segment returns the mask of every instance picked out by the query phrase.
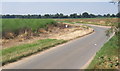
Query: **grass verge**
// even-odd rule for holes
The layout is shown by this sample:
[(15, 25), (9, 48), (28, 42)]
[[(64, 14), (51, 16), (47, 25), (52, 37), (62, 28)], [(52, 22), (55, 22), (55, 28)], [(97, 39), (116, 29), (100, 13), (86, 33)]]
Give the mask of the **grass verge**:
[(2, 64), (4, 65), (8, 63), (13, 62), (22, 58), (30, 55), (44, 50), (59, 44), (61, 44), (67, 41), (63, 40), (59, 40), (53, 39), (44, 39), (42, 40), (38, 40), (37, 42), (30, 44), (22, 44), (24, 45), (15, 46), (13, 47), (0, 50), (1, 53), (2, 51)]
[(118, 53), (119, 55), (118, 51), (119, 47), (117, 41), (118, 43), (118, 36), (116, 35), (114, 36), (105, 44), (104, 45), (100, 50), (101, 51), (97, 52), (95, 57), (92, 61), (90, 65), (89, 64), (88, 69), (118, 69), (119, 64), (118, 59)]

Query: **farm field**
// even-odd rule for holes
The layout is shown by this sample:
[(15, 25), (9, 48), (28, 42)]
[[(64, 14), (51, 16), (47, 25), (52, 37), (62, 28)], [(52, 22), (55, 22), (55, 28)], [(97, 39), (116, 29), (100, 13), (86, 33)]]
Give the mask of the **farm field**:
[[(81, 18), (79, 19), (56, 19), (56, 21), (64, 22), (77, 23), (90, 24), (97, 25), (108, 26), (117, 25), (118, 21), (118, 18)], [(114, 24), (113, 25), (113, 23), (114, 23)]]
[[(35, 33), (36, 31), (37, 33), (40, 28), (44, 28), (47, 29), (48, 25), (54, 25), (57, 23), (53, 20), (49, 19), (2, 19), (2, 33), (3, 39), (5, 37), (6, 38), (10, 38), (16, 36), (25, 32), (27, 32), (28, 33), (29, 31), (29, 34), (33, 32)], [(9, 36), (10, 35), (12, 36)]]

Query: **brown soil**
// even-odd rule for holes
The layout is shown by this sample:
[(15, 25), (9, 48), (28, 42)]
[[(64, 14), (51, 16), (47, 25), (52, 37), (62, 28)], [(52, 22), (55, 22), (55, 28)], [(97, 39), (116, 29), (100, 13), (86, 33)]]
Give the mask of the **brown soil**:
[[(6, 48), (16, 46), (21, 44), (32, 43), (37, 41), (37, 40), (49, 38), (52, 39), (61, 39), (68, 40), (73, 39), (77, 37), (85, 35), (94, 31), (93, 30), (92, 28), (85, 27), (87, 26), (79, 25), (80, 26), (66, 23), (60, 23), (63, 25), (58, 24), (60, 25), (54, 26), (49, 26), (49, 28), (47, 30), (43, 29), (41, 29), (37, 30), (41, 33), (37, 34), (37, 36), (32, 35), (26, 38), (26, 37), (23, 36), (26, 34), (22, 34), (18, 36), (11, 39), (4, 39), (0, 40), (0, 42), (2, 42), (3, 49), (4, 48)], [(10, 34), (12, 35), (11, 32)]]

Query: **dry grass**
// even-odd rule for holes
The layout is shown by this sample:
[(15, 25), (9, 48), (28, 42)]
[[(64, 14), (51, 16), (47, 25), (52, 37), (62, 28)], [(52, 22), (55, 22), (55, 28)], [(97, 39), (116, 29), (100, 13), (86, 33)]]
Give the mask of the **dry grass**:
[[(57, 21), (70, 22), (75, 23), (73, 22), (79, 23), (90, 24), (101, 25), (110, 26), (115, 24), (116, 23), (118, 22), (118, 18), (88, 18), (84, 19), (56, 19)], [(113, 24), (113, 23), (114, 23), (114, 24)]]
[(39, 52), (54, 46), (62, 43), (67, 42), (63, 40), (49, 39), (44, 39), (42, 40), (38, 40), (37, 42), (29, 44), (24, 44), (17, 46), (12, 47), (0, 50), (1, 53), (2, 51), (2, 63), (3, 65), (7, 63), (13, 62), (27, 56), (31, 55), (31, 54)]

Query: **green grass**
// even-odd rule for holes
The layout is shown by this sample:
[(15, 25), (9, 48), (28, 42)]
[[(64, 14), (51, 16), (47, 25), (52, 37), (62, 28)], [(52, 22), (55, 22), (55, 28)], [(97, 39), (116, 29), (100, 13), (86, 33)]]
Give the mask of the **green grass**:
[(30, 44), (23, 44), (21, 45), (8, 48), (7, 48), (0, 50), (1, 53), (2, 51), (2, 63), (3, 65), (7, 63), (13, 62), (27, 56), (31, 55), (31, 54), (39, 52), (54, 46), (62, 43), (67, 42), (65, 40), (61, 40), (51, 39), (44, 39), (42, 40), (38, 40), (37, 42)]
[(118, 60), (118, 56), (119, 52), (118, 54), (119, 50), (118, 52), (119, 47), (117, 41), (118, 43), (118, 36), (116, 35), (113, 37), (105, 44), (104, 45), (100, 50), (101, 51), (97, 52), (95, 57), (92, 61), (90, 65), (89, 64), (88, 69), (116, 69), (117, 68), (119, 64)]
[(32, 31), (36, 31), (40, 28), (46, 28), (48, 24), (54, 24), (57, 22), (51, 19), (2, 19), (2, 23), (1, 22), (0, 25), (2, 24), (2, 28), (2, 32), (8, 32), (8, 31), (12, 32), (19, 31), (19, 30), (29, 28), (27, 29), (32, 29)]
[(0, 40), (2, 37), (2, 19), (0, 19)]

